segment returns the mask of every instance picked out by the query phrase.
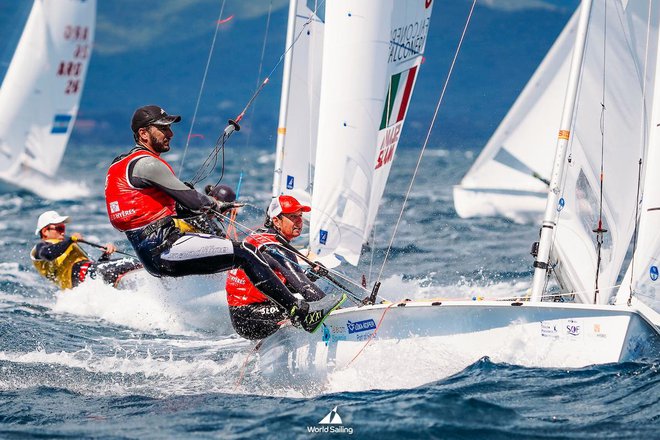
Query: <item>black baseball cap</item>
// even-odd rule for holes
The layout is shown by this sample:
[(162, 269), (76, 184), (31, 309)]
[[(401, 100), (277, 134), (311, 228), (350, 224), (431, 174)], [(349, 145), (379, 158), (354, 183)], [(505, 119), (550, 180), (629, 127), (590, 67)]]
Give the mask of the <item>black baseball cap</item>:
[(141, 128), (151, 125), (168, 125), (182, 121), (181, 120), (181, 116), (177, 115), (168, 115), (160, 106), (154, 105), (148, 105), (139, 108), (134, 112), (131, 123), (131, 130), (135, 133)]

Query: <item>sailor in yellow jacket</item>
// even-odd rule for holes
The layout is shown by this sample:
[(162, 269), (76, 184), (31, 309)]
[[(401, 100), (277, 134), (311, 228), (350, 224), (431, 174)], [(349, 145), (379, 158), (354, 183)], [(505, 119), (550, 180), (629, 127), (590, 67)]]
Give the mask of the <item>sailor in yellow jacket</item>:
[(102, 246), (106, 249), (98, 261), (92, 261), (85, 251), (76, 242), (84, 237), (78, 232), (65, 237), (66, 225), (70, 221), (70, 217), (60, 215), (55, 211), (47, 211), (39, 216), (35, 233), (42, 240), (33, 247), (30, 255), (33, 263), (39, 274), (52, 281), (62, 289), (69, 289), (90, 278), (95, 279), (99, 274), (106, 283), (114, 285), (123, 274), (142, 267), (138, 261), (128, 258), (124, 258), (117, 260), (110, 260), (109, 256), (115, 252), (116, 248), (111, 242)]

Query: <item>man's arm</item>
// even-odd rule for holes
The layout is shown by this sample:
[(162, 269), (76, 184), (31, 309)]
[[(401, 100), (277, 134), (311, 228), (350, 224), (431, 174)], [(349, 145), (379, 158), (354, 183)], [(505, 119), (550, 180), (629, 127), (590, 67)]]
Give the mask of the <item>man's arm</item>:
[(50, 261), (54, 260), (63, 254), (66, 250), (73, 242), (70, 237), (56, 243), (50, 243), (42, 241), (36, 245), (35, 255), (36, 259), (41, 260), (45, 260)]
[(160, 161), (152, 157), (142, 157), (130, 164), (128, 170), (128, 178), (131, 185), (140, 188), (155, 187), (161, 190), (170, 196), (183, 206), (193, 211), (199, 212), (212, 207), (216, 205), (215, 201), (209, 197), (187, 186), (176, 177), (167, 166)]
[(298, 264), (295, 255), (280, 248), (270, 247), (266, 247), (263, 253), (264, 258), (271, 268), (280, 272), (286, 280), (291, 290), (301, 294), (307, 301), (316, 301), (322, 299), (325, 295), (323, 291), (308, 278), (302, 269)]

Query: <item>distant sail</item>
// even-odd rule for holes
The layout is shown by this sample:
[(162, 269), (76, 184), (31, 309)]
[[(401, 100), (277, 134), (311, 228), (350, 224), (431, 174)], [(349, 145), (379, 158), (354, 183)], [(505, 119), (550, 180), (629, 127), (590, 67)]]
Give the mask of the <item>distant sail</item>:
[(455, 208), (459, 216), (465, 218), (480, 216), (503, 216), (521, 223), (531, 223), (540, 219), (545, 207), (548, 181), (551, 173), (556, 144), (557, 129), (559, 125), (579, 14), (575, 12), (499, 126), (459, 185), (455, 186), (453, 195)]
[(51, 177), (55, 175), (60, 164), (76, 118), (94, 41), (96, 6), (96, 0), (35, 0), (26, 24), (0, 89), (0, 179), (12, 182), (25, 172)]

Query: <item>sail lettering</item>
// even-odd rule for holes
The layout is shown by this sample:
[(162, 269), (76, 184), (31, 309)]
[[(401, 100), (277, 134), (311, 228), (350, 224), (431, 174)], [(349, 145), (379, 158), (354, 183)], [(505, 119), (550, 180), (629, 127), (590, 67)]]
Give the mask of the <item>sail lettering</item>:
[(379, 151), (375, 168), (378, 169), (384, 165), (392, 161), (398, 141), (402, 125), (403, 124), (399, 123), (386, 129), (385, 134), (379, 147)]
[(388, 63), (404, 61), (422, 53), (424, 49), (425, 43), (430, 21), (430, 16), (424, 19), (395, 28), (391, 32), (390, 47)]
[(83, 41), (87, 41), (89, 33), (89, 29), (87, 26), (71, 25), (66, 25), (64, 31), (64, 38), (67, 40)]
[(78, 79), (74, 80), (68, 80), (65, 89), (65, 94), (74, 94), (78, 93), (80, 87), (80, 83)]
[(77, 59), (87, 59), (89, 56), (89, 49), (88, 45), (84, 44), (78, 44), (74, 50), (73, 56)]
[(71, 76), (78, 77), (82, 72), (82, 62), (61, 61), (58, 68), (57, 73), (58, 76)]

